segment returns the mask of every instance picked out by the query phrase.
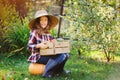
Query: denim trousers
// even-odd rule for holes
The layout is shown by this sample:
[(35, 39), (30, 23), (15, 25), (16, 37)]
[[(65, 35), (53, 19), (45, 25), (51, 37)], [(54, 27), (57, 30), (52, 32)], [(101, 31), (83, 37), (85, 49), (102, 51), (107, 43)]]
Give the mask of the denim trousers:
[[(59, 72), (62, 72), (64, 70), (63, 68), (64, 68), (64, 65), (65, 65), (66, 61), (68, 60), (69, 57), (69, 54), (68, 53), (57, 54), (57, 55), (50, 55), (50, 56), (41, 56), (40, 59), (36, 62), (41, 64), (45, 64), (46, 66), (51, 67), (51, 71), (55, 73), (59, 73)], [(57, 65), (54, 64), (49, 64), (48, 61), (51, 60), (57, 63)], [(52, 62), (49, 62), (52, 63)], [(51, 66), (52, 66), (52, 67)]]

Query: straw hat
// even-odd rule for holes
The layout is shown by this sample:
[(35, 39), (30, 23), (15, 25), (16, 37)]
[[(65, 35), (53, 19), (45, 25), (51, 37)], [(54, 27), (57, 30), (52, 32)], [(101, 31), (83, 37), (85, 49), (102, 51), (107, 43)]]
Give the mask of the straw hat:
[(44, 16), (48, 16), (51, 22), (50, 29), (54, 27), (58, 24), (58, 18), (52, 15), (50, 15), (46, 12), (48, 11), (42, 10), (40, 10), (36, 12), (33, 20), (30, 21), (28, 27), (29, 25), (29, 27), (32, 31), (34, 28), (36, 19), (41, 17)]

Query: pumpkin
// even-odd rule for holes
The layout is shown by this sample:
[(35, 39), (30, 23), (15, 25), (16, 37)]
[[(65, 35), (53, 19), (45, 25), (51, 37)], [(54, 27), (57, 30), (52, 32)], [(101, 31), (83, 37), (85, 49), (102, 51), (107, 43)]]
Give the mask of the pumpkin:
[(29, 66), (29, 70), (30, 74), (36, 75), (40, 75), (44, 73), (45, 65), (43, 64), (31, 63)]

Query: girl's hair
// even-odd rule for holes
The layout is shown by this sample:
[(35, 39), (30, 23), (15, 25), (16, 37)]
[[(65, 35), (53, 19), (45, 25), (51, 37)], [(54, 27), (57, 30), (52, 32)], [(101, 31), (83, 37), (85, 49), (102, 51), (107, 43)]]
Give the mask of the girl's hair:
[(50, 30), (51, 22), (48, 16), (46, 16), (48, 19), (48, 23), (47, 27), (43, 28), (40, 26), (40, 18), (37, 18), (34, 25), (36, 26), (34, 28), (39, 35), (46, 33), (50, 33)]

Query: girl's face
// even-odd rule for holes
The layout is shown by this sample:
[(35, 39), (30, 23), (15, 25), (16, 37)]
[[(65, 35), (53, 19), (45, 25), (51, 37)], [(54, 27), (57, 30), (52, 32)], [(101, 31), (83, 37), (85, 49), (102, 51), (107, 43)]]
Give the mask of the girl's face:
[(46, 28), (48, 24), (48, 17), (44, 16), (40, 17), (40, 25), (42, 28)]

